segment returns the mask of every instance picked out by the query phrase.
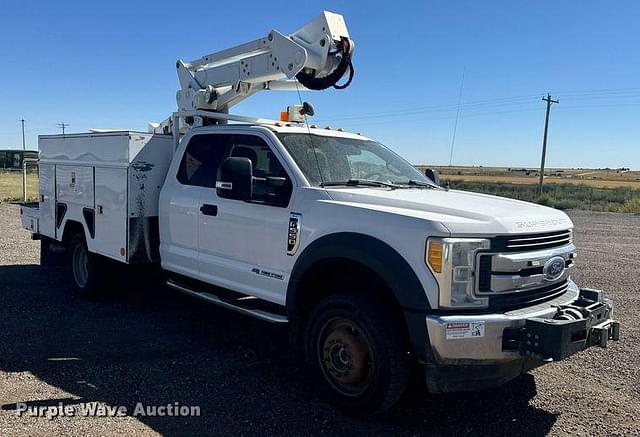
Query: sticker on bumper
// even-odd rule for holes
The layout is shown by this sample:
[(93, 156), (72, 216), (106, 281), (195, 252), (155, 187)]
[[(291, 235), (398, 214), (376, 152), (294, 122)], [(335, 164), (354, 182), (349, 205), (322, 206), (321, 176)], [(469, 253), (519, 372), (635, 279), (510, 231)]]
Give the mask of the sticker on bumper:
[(485, 324), (484, 320), (479, 322), (468, 322), (446, 323), (446, 339), (449, 340), (453, 339), (474, 338), (479, 338), (484, 337), (485, 331)]

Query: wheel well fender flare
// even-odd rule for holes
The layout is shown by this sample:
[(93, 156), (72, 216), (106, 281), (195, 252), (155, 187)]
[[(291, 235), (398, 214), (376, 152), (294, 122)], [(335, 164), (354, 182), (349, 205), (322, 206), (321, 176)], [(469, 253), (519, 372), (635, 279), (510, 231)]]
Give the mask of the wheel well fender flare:
[(407, 262), (396, 250), (386, 243), (374, 237), (362, 234), (350, 232), (341, 232), (327, 235), (319, 238), (306, 247), (295, 262), (290, 278), (287, 290), (286, 303), (287, 312), (294, 315), (304, 297), (302, 288), (305, 276), (317, 263), (336, 258), (349, 260), (362, 265), (376, 273), (387, 286), (403, 309), (416, 310), (429, 310), (430, 306), (424, 289), (415, 272)]

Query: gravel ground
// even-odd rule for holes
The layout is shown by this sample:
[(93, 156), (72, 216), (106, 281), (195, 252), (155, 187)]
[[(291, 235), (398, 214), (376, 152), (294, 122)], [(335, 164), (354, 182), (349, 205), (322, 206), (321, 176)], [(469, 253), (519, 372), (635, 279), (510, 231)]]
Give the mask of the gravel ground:
[[(163, 289), (142, 290), (124, 287), (117, 296), (91, 301), (72, 298), (60, 269), (38, 266), (39, 243), (31, 241), (27, 232), (19, 229), (18, 207), (0, 204), (0, 435), (212, 434), (375, 435), (382, 434), (405, 435), (495, 434), (536, 435), (640, 435), (640, 327), (638, 322), (640, 271), (636, 255), (640, 248), (640, 216), (575, 211), (570, 214), (576, 225), (575, 239), (579, 248), (578, 270), (574, 276), (580, 285), (603, 289), (617, 302), (616, 316), (622, 323), (622, 340), (607, 350), (592, 348), (561, 362), (545, 366), (503, 387), (479, 393), (415, 396), (379, 419), (363, 421), (343, 416), (315, 398), (299, 363), (287, 346), (287, 329), (244, 317)], [(58, 417), (52, 419), (18, 416), (15, 408), (20, 401), (34, 407), (65, 405), (78, 409), (80, 404), (95, 402), (113, 406), (124, 405), (132, 412), (137, 402), (147, 405), (175, 404), (201, 407), (200, 417)]]

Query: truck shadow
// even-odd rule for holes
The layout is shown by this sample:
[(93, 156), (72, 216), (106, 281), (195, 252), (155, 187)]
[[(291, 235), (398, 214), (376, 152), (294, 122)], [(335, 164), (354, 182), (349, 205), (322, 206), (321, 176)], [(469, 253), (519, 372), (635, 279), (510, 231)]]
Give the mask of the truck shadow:
[(239, 433), (311, 435), (323, 433), (332, 434), (494, 434), (543, 435), (549, 431), (557, 419), (555, 414), (536, 408), (528, 402), (537, 394), (533, 377), (525, 376), (501, 388), (480, 393), (422, 396), (404, 402), (384, 416), (373, 420), (359, 420), (342, 415), (318, 400), (309, 386), (300, 363), (288, 347), (287, 328), (249, 319), (159, 287), (124, 286), (111, 297), (85, 301), (74, 297), (66, 285), (61, 269), (28, 265), (0, 266), (0, 370), (7, 372), (29, 372), (61, 394), (49, 399), (14, 399), (0, 406), (1, 410), (15, 410), (19, 401), (35, 406), (97, 402), (126, 406), (131, 413), (138, 402), (148, 406), (163, 405), (200, 406), (200, 417), (135, 417), (142, 423), (161, 434), (224, 434)]

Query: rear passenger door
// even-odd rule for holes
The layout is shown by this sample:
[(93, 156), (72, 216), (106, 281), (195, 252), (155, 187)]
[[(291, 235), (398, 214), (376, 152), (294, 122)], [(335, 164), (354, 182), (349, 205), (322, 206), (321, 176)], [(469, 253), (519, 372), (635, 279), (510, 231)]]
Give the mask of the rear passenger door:
[(200, 278), (199, 263), (199, 223), (201, 211), (201, 199), (203, 192), (212, 190), (215, 186), (215, 172), (225, 153), (224, 143), (219, 144), (214, 141), (219, 138), (206, 135), (195, 135), (189, 141), (182, 156), (176, 173), (166, 176), (173, 179), (165, 182), (161, 198), (160, 207), (166, 209), (165, 213), (161, 214), (167, 221), (167, 225), (161, 227), (161, 252), (162, 264), (165, 269), (195, 278)]
[(290, 270), (291, 258), (287, 256), (287, 240), (292, 190), (292, 178), (283, 165), (278, 153), (268, 137), (255, 134), (211, 134), (210, 142), (223, 150), (222, 159), (215, 160), (218, 165), (229, 156), (249, 158), (252, 163), (254, 177), (253, 186), (253, 197), (249, 202), (218, 197), (214, 187), (202, 191), (199, 230), (200, 275), (205, 281), (274, 302), (284, 304), (285, 296), (286, 272)]

